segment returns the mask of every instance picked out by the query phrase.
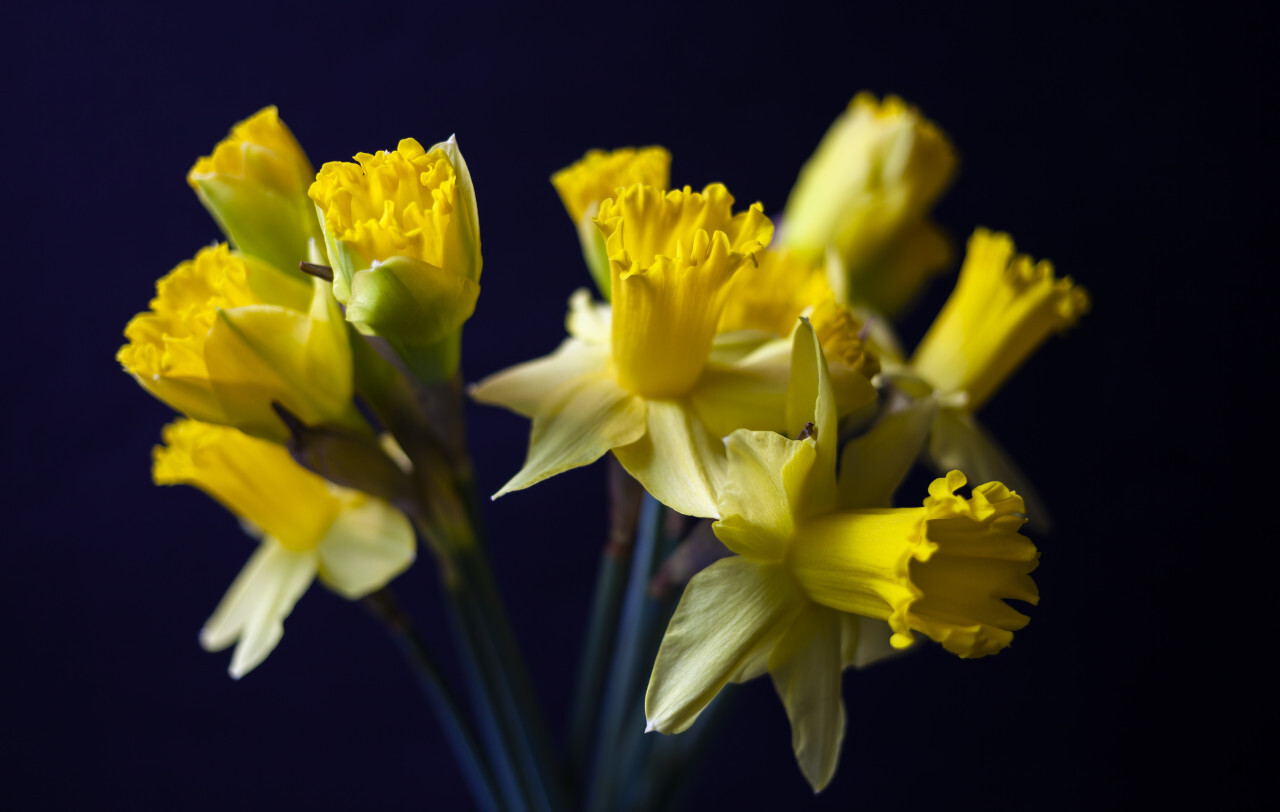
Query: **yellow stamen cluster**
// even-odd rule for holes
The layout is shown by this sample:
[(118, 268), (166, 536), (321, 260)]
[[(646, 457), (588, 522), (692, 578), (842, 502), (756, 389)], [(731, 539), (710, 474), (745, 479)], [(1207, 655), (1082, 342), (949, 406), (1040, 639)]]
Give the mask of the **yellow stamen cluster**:
[(205, 340), (219, 310), (260, 303), (246, 281), (246, 259), (230, 252), (225, 243), (199, 250), (194, 259), (180, 264), (157, 282), (157, 295), (150, 303), (150, 311), (137, 316), (126, 326), (125, 335), (129, 342), (118, 351), (117, 360), (132, 373), (142, 378), (152, 378), (163, 375), (208, 378), (203, 353)]
[(1074, 284), (1070, 277), (1056, 278), (1050, 261), (1035, 262), (1027, 255), (1017, 255), (1010, 235), (978, 229), (969, 240), (966, 257), (955, 289), (911, 360), (911, 367), (941, 394), (967, 393), (969, 408), (976, 410), (1051, 333), (1069, 328), (1091, 305), (1086, 290)]
[(863, 338), (863, 325), (847, 307), (836, 303), (832, 297), (820, 301), (814, 308), (810, 316), (810, 320), (829, 364), (843, 364), (869, 379), (880, 371), (880, 360)]
[(690, 390), (700, 376), (727, 299), (731, 279), (771, 240), (773, 227), (758, 202), (736, 216), (732, 211), (733, 198), (722, 184), (710, 184), (700, 194), (688, 188), (667, 192), (651, 186), (635, 185), (602, 202), (596, 222), (606, 241), (612, 280), (612, 355), (618, 382), (630, 392), (649, 398), (676, 397)]
[(442, 149), (427, 152), (417, 140), (409, 138), (400, 141), (395, 151), (355, 155), (356, 163), (332, 162), (323, 165), (308, 193), (322, 211), (328, 232), (358, 253), (367, 265), (396, 256), (408, 256), (438, 267), (443, 267), (446, 233), (457, 203), (457, 180), (454, 168)]

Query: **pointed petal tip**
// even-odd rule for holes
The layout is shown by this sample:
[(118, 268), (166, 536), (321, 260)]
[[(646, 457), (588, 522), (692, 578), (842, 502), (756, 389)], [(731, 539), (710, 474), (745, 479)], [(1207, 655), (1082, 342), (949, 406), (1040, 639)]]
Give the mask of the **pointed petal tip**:
[(654, 721), (650, 719), (646, 719), (646, 723), (645, 734), (653, 732), (657, 731), (656, 725)]

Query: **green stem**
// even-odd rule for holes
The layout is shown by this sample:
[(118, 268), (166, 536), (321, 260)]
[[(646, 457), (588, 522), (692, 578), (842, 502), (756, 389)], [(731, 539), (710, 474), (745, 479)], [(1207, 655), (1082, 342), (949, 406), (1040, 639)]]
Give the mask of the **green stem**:
[(484, 632), (476, 642), (496, 683), (497, 697), (502, 704), (503, 713), (514, 721), (516, 736), (516, 762), (528, 788), (534, 809), (557, 810), (567, 808), (558, 768), (552, 757), (554, 749), (540, 713), (541, 706), (533, 689), (523, 657), (512, 631), (484, 552), (476, 543), (456, 551), (455, 557), (460, 582), (465, 585)]
[(475, 736), (460, 711), (454, 693), (442, 676), (429, 649), (388, 586), (365, 597), (364, 604), (382, 623), (403, 655), (440, 724), (477, 806), (482, 810), (501, 810), (494, 792), (492, 774), (476, 742)]
[[(647, 673), (642, 674), (642, 653), (639, 648), (643, 641), (648, 616), (656, 609), (647, 594), (649, 581), (658, 563), (658, 538), (661, 531), (662, 504), (646, 493), (637, 530), (634, 557), (623, 603), (597, 745), (597, 754), (589, 796), (589, 810), (612, 810), (616, 808), (619, 783), (618, 759), (605, 756), (623, 751), (622, 743), (631, 737), (643, 737), (643, 703), (638, 706), (629, 701), (634, 695), (636, 686)], [(637, 719), (635, 711), (641, 711)]]

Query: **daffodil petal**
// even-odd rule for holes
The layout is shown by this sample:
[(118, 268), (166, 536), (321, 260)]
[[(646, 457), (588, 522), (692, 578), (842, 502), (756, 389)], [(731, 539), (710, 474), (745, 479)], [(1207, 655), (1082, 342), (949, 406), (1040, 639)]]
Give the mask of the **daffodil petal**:
[(796, 437), (805, 432), (806, 425), (812, 423), (813, 427), (809, 434), (815, 438), (817, 454), (802, 503), (797, 508), (801, 516), (819, 515), (830, 511), (835, 506), (835, 471), (838, 440), (838, 425), (835, 401), (827, 366), (818, 337), (807, 321), (803, 319), (793, 335), (791, 374), (786, 403), (786, 425), (789, 436)]
[(794, 441), (774, 432), (751, 432), (740, 430), (732, 434), (726, 442), (728, 462), (726, 480), (719, 492), (718, 509), (721, 519), (713, 526), (716, 536), (732, 551), (756, 560), (779, 561), (785, 556), (786, 547), (795, 530), (793, 507), (800, 497), (816, 456), (815, 445), (812, 440)]
[(686, 401), (647, 400), (647, 430), (637, 442), (614, 449), (614, 454), (625, 469), (662, 503), (685, 515), (717, 519), (716, 496), (724, 480), (726, 453), (720, 438), (710, 433)]
[(1001, 482), (1022, 497), (1025, 503), (1029, 526), (1034, 530), (1043, 533), (1051, 527), (1051, 517), (1043, 500), (1027, 476), (998, 443), (981, 425), (971, 413), (955, 409), (939, 409), (933, 422), (929, 440), (929, 454), (936, 471), (963, 470), (973, 483)]
[(649, 729), (666, 733), (679, 733), (691, 726), (699, 714), (727, 683), (759, 658), (759, 652), (768, 650), (804, 604), (802, 596), (780, 568), (736, 556), (720, 560), (694, 577), (689, 583), (669, 625), (656, 659), (644, 702)]
[(470, 396), (478, 402), (505, 407), (530, 419), (545, 411), (549, 402), (567, 382), (605, 370), (607, 363), (607, 347), (603, 349), (573, 338), (565, 340), (553, 354), (509, 368), (490, 376), (470, 388)]
[(237, 577), (219, 605), (202, 630), (200, 637), (202, 646), (208, 651), (218, 651), (238, 641), (229, 670), (231, 677), (238, 679), (261, 663), (275, 647), (283, 635), (283, 621), (314, 578), (317, 568), (317, 557), (314, 551), (291, 552), (269, 537), (263, 541)]
[(842, 453), (838, 486), (838, 505), (843, 510), (892, 507), (894, 494), (912, 468), (925, 444), (937, 409), (936, 401), (930, 396), (913, 401), (905, 408), (884, 417), (867, 433), (849, 442)]
[(793, 749), (802, 772), (816, 793), (827, 786), (835, 772), (844, 734), (846, 714), (841, 697), (842, 631), (841, 613), (812, 604), (796, 618), (774, 648), (769, 660), (769, 669), (775, 688), (785, 707), (792, 727)]
[(319, 558), (319, 575), (324, 583), (348, 599), (357, 599), (383, 586), (410, 565), (415, 557), (415, 541), (413, 529), (405, 515), (380, 499), (369, 498), (341, 512), (317, 547)]
[(611, 307), (607, 304), (593, 302), (589, 290), (580, 288), (570, 297), (569, 312), (566, 318), (566, 328), (570, 335), (590, 344), (604, 345), (607, 351), (611, 336)]
[(761, 346), (734, 364), (708, 363), (689, 398), (700, 419), (712, 434), (723, 437), (738, 429), (782, 431), (786, 428), (784, 420), (791, 362), (790, 342), (777, 340)]
[(546, 402), (543, 410), (534, 415), (528, 454), (524, 467), (494, 495), (494, 499), (509, 492), (526, 488), (556, 474), (591, 463), (611, 449), (635, 443), (646, 432), (645, 401), (623, 390), (607, 375), (594, 374), (574, 379), (562, 385)]
[(848, 613), (840, 613), (843, 626), (842, 647), (842, 661), (845, 667), (863, 668), (886, 658), (900, 655), (914, 649), (909, 646), (905, 648), (898, 648), (891, 645), (892, 629), (886, 621)]

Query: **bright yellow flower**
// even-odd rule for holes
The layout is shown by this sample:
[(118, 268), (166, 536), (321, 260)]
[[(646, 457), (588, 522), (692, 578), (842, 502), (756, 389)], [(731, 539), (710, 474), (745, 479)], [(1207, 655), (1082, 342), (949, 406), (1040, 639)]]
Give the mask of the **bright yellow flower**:
[(453, 137), (426, 150), (414, 139), (402, 139), (395, 151), (356, 154), (357, 163), (335, 162), (325, 163), (309, 191), (323, 220), (326, 243), (334, 273), (333, 292), (346, 307), (346, 318), (367, 334), (387, 337), (421, 377), (448, 378), (457, 366), (459, 330), (475, 309), (482, 264), (477, 206), (470, 174)]
[(843, 667), (859, 664), (884, 642), (881, 621), (887, 621), (893, 648), (910, 645), (913, 632), (924, 633), (961, 657), (979, 657), (1003, 649), (1028, 619), (1003, 602), (1006, 597), (1037, 603), (1038, 594), (1029, 574), (1037, 564), (1038, 551), (1018, 530), (1025, 520), (1022, 499), (997, 482), (978, 486), (968, 500), (953, 493), (966, 482), (958, 470), (932, 484), (921, 508), (850, 509), (841, 504), (835, 476), (837, 438), (834, 397), (816, 333), (806, 325), (796, 332), (787, 424), (792, 439), (770, 432), (735, 431), (728, 440), (728, 470), (718, 504), (720, 518), (712, 529), (735, 555), (714, 564), (690, 580), (657, 655), (645, 702), (649, 729), (671, 734), (686, 730), (724, 685), (769, 673), (792, 721), (794, 749), (802, 771), (816, 791), (826, 786), (835, 770), (845, 727), (839, 680)]
[(237, 679), (261, 663), (280, 641), (284, 620), (317, 575), (328, 587), (351, 600), (379, 589), (414, 561), (414, 531), (405, 516), (384, 501), (330, 483), (299, 466), (282, 446), (250, 437), (234, 429), (180, 419), (163, 429), (164, 445), (154, 448), (153, 478), (158, 485), (188, 484), (202, 489), (261, 535), (261, 543), (200, 633), (201, 644), (211, 652), (237, 644), (228, 672)]
[[(1032, 509), (1041, 527), (1047, 526), (1047, 512), (1027, 478), (973, 416), (1012, 374), (1052, 333), (1066, 330), (1090, 308), (1089, 295), (1068, 277), (1056, 278), (1051, 263), (1016, 254), (1010, 235), (977, 229), (970, 239), (956, 287), (908, 364), (887, 355), (886, 370), (898, 389), (916, 398), (905, 413), (876, 425), (866, 438), (854, 442), (864, 447), (875, 446), (876, 468), (894, 467), (900, 480), (911, 466), (906, 464), (927, 442), (929, 459), (937, 472), (958, 468), (981, 480), (997, 479), (1015, 486)], [(858, 462), (857, 467), (864, 470), (872, 463)], [(881, 500), (893, 490), (879, 492)]]
[(150, 311), (135, 316), (124, 329), (128, 343), (118, 351), (117, 359), (146, 390), (187, 416), (207, 422), (235, 426), (254, 435), (283, 441), (289, 434), (270, 405), (277, 400), (309, 424), (364, 425), (352, 402), (352, 359), (344, 322), (327, 285), (316, 280), (309, 295), (292, 302), (300, 308), (264, 303), (254, 290), (254, 275), (275, 273), (253, 258), (232, 252), (223, 244), (204, 249), (159, 280)]
[(818, 259), (832, 245), (843, 262), (847, 276), (836, 293), (842, 302), (867, 302), (884, 312), (895, 313), (912, 299), (928, 276), (944, 267), (951, 257), (948, 241), (925, 217), (952, 177), (957, 160), (947, 137), (917, 111), (892, 95), (879, 102), (871, 94), (860, 93), (833, 124), (801, 172), (787, 203), (779, 247), (798, 250)]
[(585, 260), (601, 293), (607, 300), (610, 296), (611, 283), (609, 261), (603, 238), (592, 220), (598, 213), (600, 203), (621, 189), (639, 184), (665, 190), (669, 185), (670, 154), (663, 147), (624, 148), (609, 152), (590, 150), (581, 160), (555, 173), (551, 179), (570, 217), (577, 226)]
[(188, 182), (238, 250), (259, 258), (299, 280), (298, 263), (312, 258), (311, 244), (322, 245), (322, 235), (307, 190), (316, 174), (294, 136), (279, 118), (276, 107), (271, 106), (236, 124), (227, 138), (217, 144), (211, 155), (199, 158), (188, 174)]
[[(494, 375), (472, 388), (476, 400), (504, 406), (534, 419), (526, 465), (496, 495), (528, 487), (554, 474), (592, 462), (611, 449), (622, 465), (660, 501), (689, 516), (716, 516), (715, 497), (724, 469), (724, 448), (720, 439), (739, 427), (766, 429), (782, 427), (790, 352), (786, 341), (738, 333), (715, 337), (732, 278), (770, 238), (772, 227), (758, 205), (736, 215), (731, 212), (732, 199), (723, 186), (714, 183), (701, 193), (634, 186), (602, 204), (596, 220), (609, 245), (614, 297), (613, 306), (592, 306), (585, 290), (574, 295), (567, 324), (571, 337), (553, 354)], [(876, 395), (865, 377), (851, 373), (840, 380), (841, 393), (849, 409), (871, 402)]]
[(1016, 254), (1011, 236), (979, 228), (972, 235), (956, 287), (910, 361), (910, 368), (930, 384), (941, 397), (962, 397), (970, 410), (977, 411), (1010, 375), (1051, 333), (1065, 330), (1090, 308), (1088, 294), (1068, 277), (1056, 278), (1052, 264), (1046, 260), (1035, 262), (1028, 256)]

